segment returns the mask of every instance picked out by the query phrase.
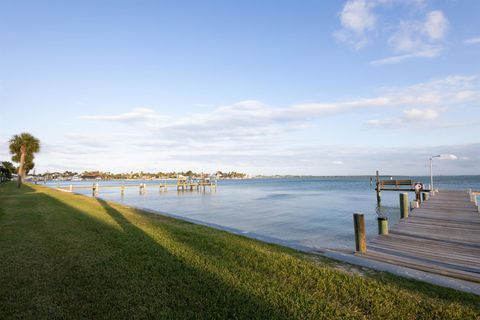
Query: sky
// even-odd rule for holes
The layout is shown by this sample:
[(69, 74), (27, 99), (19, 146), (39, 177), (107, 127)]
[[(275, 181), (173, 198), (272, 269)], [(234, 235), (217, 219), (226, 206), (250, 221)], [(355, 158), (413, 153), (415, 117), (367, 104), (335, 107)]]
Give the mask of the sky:
[(480, 174), (480, 0), (443, 0), (241, 1), (130, 1), (118, 0), (46, 1), (0, 0), (0, 160), (10, 160), (8, 141), (15, 134), (28, 131), (41, 140), (41, 151), (35, 158), (36, 172), (100, 170), (115, 172), (146, 171), (238, 171), (252, 174), (333, 175), (372, 174), (377, 170), (386, 174), (428, 174), (429, 157), (438, 154), (456, 154), (457, 160), (434, 159), (435, 172), (439, 174)]

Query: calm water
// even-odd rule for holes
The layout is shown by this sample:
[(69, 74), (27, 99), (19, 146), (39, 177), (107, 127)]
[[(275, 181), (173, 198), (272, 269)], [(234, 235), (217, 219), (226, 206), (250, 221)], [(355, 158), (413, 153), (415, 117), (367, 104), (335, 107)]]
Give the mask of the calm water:
[[(177, 192), (175, 188), (171, 188), (166, 192), (159, 192), (158, 181), (128, 181), (124, 183), (137, 185), (141, 182), (147, 183), (147, 192), (140, 196), (138, 188), (126, 188), (125, 194), (121, 197), (119, 188), (101, 189), (101, 185), (121, 184), (121, 181), (98, 181), (100, 188), (99, 197), (127, 205), (151, 210), (218, 227), (249, 236), (294, 247), (307, 247), (311, 249), (333, 248), (338, 249), (354, 249), (352, 212), (364, 212), (366, 220), (367, 239), (375, 236), (377, 231), (376, 218), (379, 213), (389, 217), (390, 224), (397, 222), (399, 217), (398, 192), (382, 192), (382, 206), (377, 209), (375, 192), (368, 177), (328, 177), (317, 178), (230, 180), (219, 181), (217, 191), (197, 192)], [(480, 190), (480, 176), (436, 177), (435, 186), (441, 189), (471, 189)], [(49, 186), (76, 184), (92, 185), (92, 181), (81, 181), (77, 182), (50, 182)], [(417, 177), (413, 179), (428, 183), (428, 177)], [(87, 189), (78, 192), (91, 196), (91, 190)]]

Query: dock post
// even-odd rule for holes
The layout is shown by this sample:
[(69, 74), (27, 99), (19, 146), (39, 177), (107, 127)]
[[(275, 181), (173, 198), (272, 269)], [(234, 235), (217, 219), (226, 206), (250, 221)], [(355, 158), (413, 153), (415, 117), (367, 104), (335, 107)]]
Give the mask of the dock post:
[(429, 199), (429, 193), (427, 192), (422, 192), (422, 198), (423, 202), (430, 200)]
[(125, 186), (123, 181), (122, 180), (121, 191), (121, 195), (124, 195), (125, 191)]
[(421, 195), (420, 191), (417, 191), (416, 189), (415, 194), (415, 201), (416, 201), (420, 203), (421, 203)]
[(410, 210), (412, 210), (416, 208), (419, 208), (419, 202), (417, 201), (412, 201), (410, 204)]
[(386, 217), (379, 217), (377, 218), (378, 226), (378, 234), (381, 235), (388, 235), (388, 218)]
[(98, 183), (93, 183), (92, 188), (92, 195), (94, 198), (97, 194), (98, 195), (99, 190), (99, 186)]
[(355, 238), (356, 252), (358, 252), (364, 254), (366, 253), (366, 246), (365, 227), (364, 214), (362, 213), (354, 213), (353, 218), (354, 222)]
[(409, 206), (408, 197), (408, 193), (400, 193), (399, 197), (400, 201), (400, 215), (401, 219), (408, 218)]
[(376, 174), (376, 189), (377, 201), (377, 205), (380, 206), (381, 202), (380, 185), (379, 171), (377, 169)]

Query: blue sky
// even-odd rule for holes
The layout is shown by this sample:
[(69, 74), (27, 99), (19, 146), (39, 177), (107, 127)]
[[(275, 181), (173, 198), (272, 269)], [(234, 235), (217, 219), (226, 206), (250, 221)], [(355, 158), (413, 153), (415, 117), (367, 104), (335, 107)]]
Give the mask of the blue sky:
[(344, 1), (0, 1), (0, 159), (9, 160), (7, 141), (13, 134), (28, 130), (42, 140), (42, 152), (36, 157), (37, 171), (72, 170), (149, 171), (189, 170), (199, 171), (234, 170), (257, 174), (310, 174), (314, 175), (371, 174), (377, 169), (390, 174), (426, 174), (429, 154), (456, 153), (458, 160), (438, 162), (436, 170), (444, 174), (478, 174), (480, 170), (480, 34), (480, 1), (374, 0)]

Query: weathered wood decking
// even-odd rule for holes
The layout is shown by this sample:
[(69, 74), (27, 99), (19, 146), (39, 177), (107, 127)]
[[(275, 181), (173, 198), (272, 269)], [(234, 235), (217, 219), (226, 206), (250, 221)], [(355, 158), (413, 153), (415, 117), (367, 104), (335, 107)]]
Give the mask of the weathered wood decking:
[(428, 272), (473, 282), (480, 283), (480, 216), (477, 206), (470, 201), (470, 197), (467, 191), (440, 191), (419, 207), (411, 212), (409, 218), (403, 219), (390, 228), (390, 235), (382, 235), (367, 243), (367, 251), (364, 257), (375, 260)]

